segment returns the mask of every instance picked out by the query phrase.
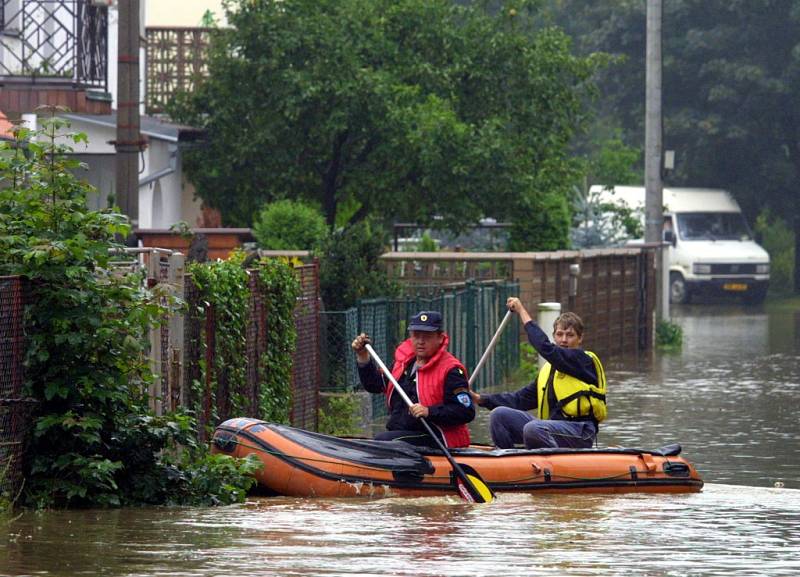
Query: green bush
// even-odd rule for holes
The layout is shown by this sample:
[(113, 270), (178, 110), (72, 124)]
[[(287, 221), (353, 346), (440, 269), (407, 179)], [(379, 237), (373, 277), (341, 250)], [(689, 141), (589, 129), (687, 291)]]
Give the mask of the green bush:
[(320, 288), (325, 308), (330, 311), (343, 311), (355, 305), (359, 299), (385, 297), (398, 294), (398, 287), (388, 279), (379, 261), (389, 241), (384, 231), (364, 221), (347, 228), (334, 231), (325, 242), (320, 255)]
[(527, 206), (524, 211), (524, 217), (514, 218), (511, 228), (508, 251), (547, 251), (567, 249), (570, 245), (569, 233), (571, 225), (571, 212), (567, 196), (555, 193), (548, 193), (529, 197), (524, 202)]
[(253, 233), (256, 238), (260, 248), (274, 250), (313, 250), (319, 247), (329, 233), (324, 218), (319, 210), (306, 204), (289, 200), (281, 200), (266, 205), (256, 217), (253, 227)]
[(426, 230), (423, 234), (418, 243), (416, 250), (419, 252), (436, 252), (438, 249), (436, 242)]
[(761, 238), (761, 243), (770, 255), (770, 291), (781, 294), (788, 294), (794, 291), (795, 241), (794, 233), (782, 218), (771, 214), (768, 210), (763, 210), (757, 218), (755, 225), (755, 231)]
[[(111, 267), (112, 250), (121, 248), (116, 239), (126, 237), (130, 230), (126, 218), (114, 210), (92, 211), (87, 208), (86, 197), (93, 189), (72, 174), (82, 166), (56, 138), (85, 143), (85, 135), (66, 132), (67, 124), (57, 118), (44, 119), (42, 131), (16, 130), (14, 141), (0, 143), (0, 275), (21, 275), (29, 281), (25, 318), (26, 344), (24, 394), (38, 401), (34, 416), (23, 502), (38, 507), (65, 506), (106, 506), (167, 502), (176, 487), (184, 487), (182, 502), (201, 498), (179, 479), (208, 457), (206, 449), (191, 450), (184, 458), (189, 469), (183, 470), (164, 460), (168, 454), (190, 444), (194, 425), (187, 415), (170, 415), (156, 418), (149, 414), (146, 392), (153, 377), (145, 357), (148, 331), (167, 313), (159, 295), (143, 287), (141, 274), (127, 274)], [(225, 471), (217, 471), (220, 484), (229, 484)], [(246, 487), (236, 478), (231, 482)]]
[(678, 349), (682, 348), (683, 336), (681, 325), (665, 320), (659, 320), (656, 326), (656, 347), (663, 349)]
[(360, 399), (356, 393), (352, 392), (327, 394), (319, 410), (319, 432), (339, 436), (354, 436), (360, 433), (358, 418), (358, 412), (360, 408)]

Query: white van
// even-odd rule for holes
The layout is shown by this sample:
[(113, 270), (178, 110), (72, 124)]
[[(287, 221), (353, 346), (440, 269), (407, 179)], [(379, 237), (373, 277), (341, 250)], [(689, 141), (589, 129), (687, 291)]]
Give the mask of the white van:
[[(669, 264), (670, 300), (675, 303), (689, 303), (693, 294), (713, 292), (741, 296), (745, 302), (753, 304), (762, 302), (766, 295), (769, 282), (769, 254), (754, 241), (738, 204), (728, 191), (715, 189), (678, 188), (663, 188), (664, 217), (664, 240), (672, 244), (666, 252)], [(591, 187), (590, 194), (601, 202), (607, 202), (626, 207), (640, 214), (644, 223), (645, 187), (623, 186), (606, 187), (597, 185)]]

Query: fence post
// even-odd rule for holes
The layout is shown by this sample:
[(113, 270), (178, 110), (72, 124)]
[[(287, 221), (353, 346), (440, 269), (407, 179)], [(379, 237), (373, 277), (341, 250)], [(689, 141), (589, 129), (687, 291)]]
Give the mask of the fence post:
[[(149, 340), (150, 352), (149, 357), (151, 374), (153, 374), (153, 380), (148, 389), (148, 403), (151, 410), (157, 415), (162, 415), (162, 401), (161, 396), (163, 375), (162, 374), (162, 362), (161, 323), (150, 328), (149, 333)], [(150, 251), (147, 261), (147, 286), (151, 288), (158, 284), (160, 279), (160, 255), (157, 250)]]
[[(182, 361), (184, 348), (184, 316), (182, 312), (175, 311), (170, 316), (168, 330), (169, 372), (167, 376), (169, 409), (174, 410), (179, 406), (185, 405), (186, 400), (186, 394), (183, 387), (183, 365)], [(183, 298), (185, 281), (185, 258), (183, 254), (175, 252), (171, 254), (169, 258), (168, 280), (171, 296), (178, 298)]]

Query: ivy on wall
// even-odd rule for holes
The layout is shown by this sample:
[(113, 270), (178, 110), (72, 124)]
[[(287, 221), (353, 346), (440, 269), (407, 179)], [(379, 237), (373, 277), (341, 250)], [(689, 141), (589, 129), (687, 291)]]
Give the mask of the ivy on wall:
[[(205, 263), (190, 263), (187, 269), (200, 293), (200, 314), (214, 314), (213, 367), (206, 366), (205, 354), (201, 354), (199, 379), (193, 382), (193, 399), (201, 405), (206, 394), (212, 394), (211, 405), (214, 409), (209, 426), (224, 418), (246, 415), (274, 422), (288, 423), (291, 400), (291, 381), (292, 359), (296, 341), (296, 331), (294, 323), (294, 309), (300, 288), (291, 263), (284, 259), (263, 259), (251, 262), (242, 251), (236, 251), (228, 260)], [(251, 266), (258, 279), (256, 286), (264, 306), (266, 346), (258, 360), (257, 414), (251, 414), (247, 377), (247, 330), (251, 315), (249, 275), (246, 265)], [(201, 334), (201, 349), (205, 352), (210, 345), (204, 330)], [(210, 393), (206, 393), (207, 383), (210, 383)], [(194, 410), (201, 411), (203, 406), (195, 406)]]

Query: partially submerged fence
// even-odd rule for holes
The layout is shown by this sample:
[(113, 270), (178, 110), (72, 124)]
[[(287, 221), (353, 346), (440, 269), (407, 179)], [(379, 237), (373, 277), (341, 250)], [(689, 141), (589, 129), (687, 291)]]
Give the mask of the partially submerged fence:
[[(136, 263), (120, 261), (117, 266), (144, 266), (147, 286), (158, 287), (162, 300), (176, 297), (185, 302), (184, 312), (176, 311), (150, 332), (150, 363), (155, 379), (150, 389), (151, 407), (157, 414), (183, 407), (198, 407), (198, 425), (202, 432), (220, 421), (233, 416), (231, 399), (234, 395), (242, 401), (247, 416), (258, 417), (260, 389), (259, 366), (269, 346), (266, 327), (270, 321), (264, 303), (266, 297), (258, 283), (258, 270), (248, 270), (248, 305), (245, 340), (245, 384), (237, 387), (231, 384), (230, 363), (216, 362), (222, 353), (217, 336), (217, 318), (216, 303), (202, 301), (199, 291), (186, 272), (183, 255), (167, 249), (126, 249), (130, 255), (139, 257)], [(319, 403), (319, 296), (318, 263), (311, 263), (294, 267), (302, 289), (294, 313), (297, 338), (292, 372), (290, 418), (293, 425), (306, 428), (316, 428)], [(214, 368), (202, 372), (202, 366)]]
[[(356, 390), (360, 388), (354, 354), (350, 347), (351, 340), (361, 332), (369, 333), (376, 351), (387, 364), (391, 365), (395, 346), (408, 337), (407, 322), (412, 315), (421, 310), (436, 310), (442, 312), (445, 332), (450, 336), (450, 351), (463, 362), (469, 372), (475, 368), (505, 314), (506, 297), (518, 294), (518, 284), (509, 282), (463, 283), (459, 286), (445, 287), (427, 290), (424, 295), (417, 294), (393, 299), (384, 298), (359, 301), (358, 306), (346, 311), (322, 313), (323, 341), (326, 356), (325, 387), (329, 390)], [(518, 325), (516, 321), (504, 331), (473, 385), (476, 390), (502, 382), (503, 378), (519, 365)], [(372, 396), (372, 418), (385, 414), (384, 398)]]
[(518, 253), (489, 252), (485, 253), (440, 252), (424, 253), (394, 252), (384, 254), (382, 259), (390, 276), (410, 288), (435, 284), (449, 285), (470, 280), (506, 279), (519, 282), (519, 296), (533, 315), (540, 302), (560, 302), (562, 311), (571, 310), (581, 316), (587, 328), (584, 345), (604, 357), (612, 357), (649, 350), (652, 346), (656, 288), (654, 250), (646, 248)]
[(25, 343), (24, 342), (24, 306), (25, 282), (21, 277), (13, 276), (0, 277), (0, 494), (4, 494), (11, 499), (15, 498), (21, 487), (24, 455), (26, 442), (30, 431), (30, 414), (35, 402), (23, 397)]

